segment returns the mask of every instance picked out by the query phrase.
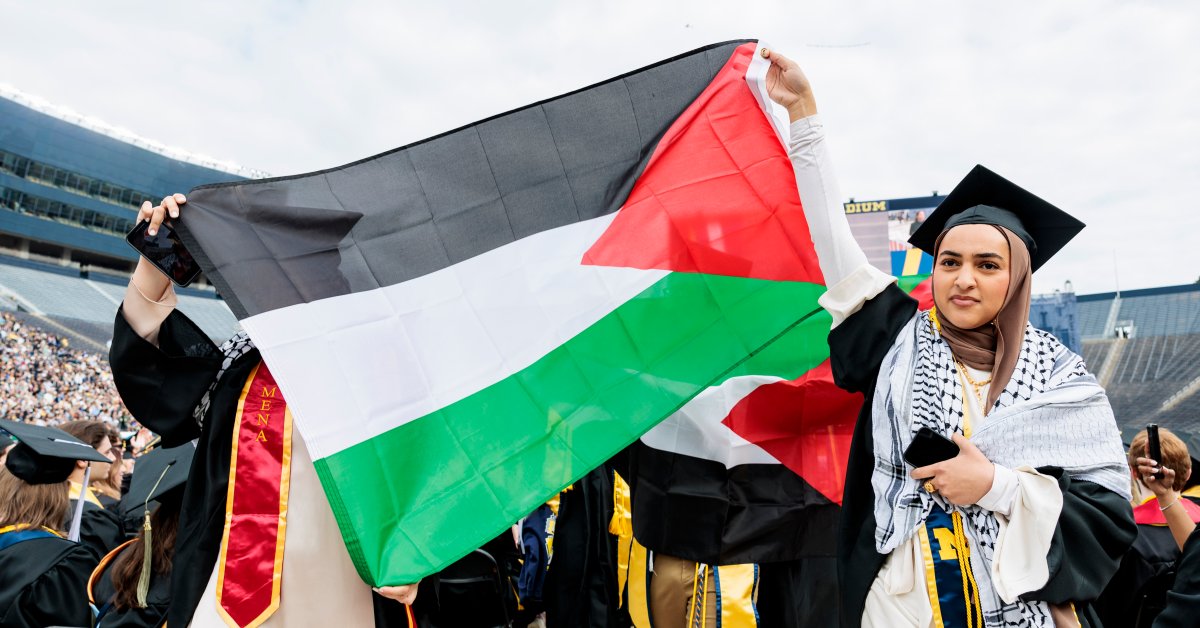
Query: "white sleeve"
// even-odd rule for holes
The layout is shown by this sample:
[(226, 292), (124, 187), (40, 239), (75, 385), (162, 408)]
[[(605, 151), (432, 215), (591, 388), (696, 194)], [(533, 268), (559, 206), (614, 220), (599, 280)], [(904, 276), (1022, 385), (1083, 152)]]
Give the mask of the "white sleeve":
[(865, 255), (852, 235), (840, 201), (841, 197), (825, 138), (824, 128), (819, 116), (813, 115), (791, 123), (789, 153), (806, 219), (824, 279), (829, 289), (818, 301), (833, 316), (833, 328), (861, 308), (863, 303), (879, 294), (896, 279), (870, 265)]
[(1047, 559), (1055, 530), (1063, 508), (1063, 495), (1056, 478), (1041, 474), (1026, 465), (1013, 470), (1019, 487), (1011, 504), (1009, 516), (997, 515), (999, 531), (991, 566), (993, 585), (997, 593), (1005, 603), (1014, 603), (1020, 595), (1042, 588), (1050, 580)]
[(1004, 466), (994, 464), (995, 471), (992, 488), (975, 504), (985, 509), (1008, 517), (1011, 513), (1012, 506), (1015, 501), (1020, 487), (1016, 472)]

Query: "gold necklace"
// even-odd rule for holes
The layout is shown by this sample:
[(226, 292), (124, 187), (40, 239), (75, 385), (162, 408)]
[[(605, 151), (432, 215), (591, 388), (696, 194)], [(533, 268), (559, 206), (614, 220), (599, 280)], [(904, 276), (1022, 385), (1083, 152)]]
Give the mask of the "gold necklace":
[(985, 404), (981, 392), (982, 387), (990, 384), (993, 378), (990, 376), (985, 380), (981, 382), (973, 379), (966, 367), (956, 356), (952, 356), (954, 361), (960, 374), (972, 388), (973, 392), (981, 407), (986, 411)]

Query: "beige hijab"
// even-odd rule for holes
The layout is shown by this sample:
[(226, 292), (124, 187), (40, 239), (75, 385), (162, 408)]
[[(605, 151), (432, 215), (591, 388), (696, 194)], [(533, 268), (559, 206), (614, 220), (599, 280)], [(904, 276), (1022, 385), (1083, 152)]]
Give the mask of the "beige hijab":
[[(1027, 247), (1021, 239), (1008, 229), (997, 225), (992, 225), (1004, 235), (1009, 245), (1010, 280), (1005, 300), (994, 321), (974, 329), (960, 329), (944, 317), (939, 317), (941, 335), (948, 343), (954, 356), (966, 365), (976, 369), (993, 372), (985, 412), (991, 409), (1011, 378), (1023, 341), (1029, 315), (1031, 295), (1031, 260)], [(935, 257), (946, 234), (949, 230), (941, 232), (935, 243)]]

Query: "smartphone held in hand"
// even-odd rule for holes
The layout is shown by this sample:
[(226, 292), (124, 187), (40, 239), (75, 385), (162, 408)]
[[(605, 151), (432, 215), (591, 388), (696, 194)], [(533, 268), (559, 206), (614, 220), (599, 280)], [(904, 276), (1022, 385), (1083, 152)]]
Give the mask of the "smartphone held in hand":
[(201, 269), (184, 246), (174, 229), (165, 220), (159, 227), (155, 236), (147, 233), (149, 221), (139, 221), (126, 237), (128, 243), (176, 285), (182, 287), (187, 286), (200, 274)]
[[(1162, 457), (1159, 432), (1159, 428), (1157, 424), (1151, 424), (1146, 427), (1147, 435), (1147, 456), (1154, 461), (1156, 468), (1161, 468), (1162, 462)], [(1155, 479), (1162, 479), (1161, 471), (1153, 475)]]
[(915, 468), (919, 468), (947, 460), (958, 455), (960, 451), (959, 447), (951, 440), (927, 427), (922, 427), (914, 436), (912, 441), (903, 453), (903, 459)]

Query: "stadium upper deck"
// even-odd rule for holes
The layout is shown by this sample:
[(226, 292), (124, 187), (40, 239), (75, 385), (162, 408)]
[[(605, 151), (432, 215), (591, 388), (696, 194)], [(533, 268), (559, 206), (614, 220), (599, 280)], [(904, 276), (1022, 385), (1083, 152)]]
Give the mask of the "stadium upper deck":
[(167, 147), (53, 105), (0, 85), (0, 248), (20, 258), (41, 257), (66, 265), (85, 264), (129, 271), (137, 256), (123, 240), (143, 200), (158, 200), (166, 193), (189, 190), (199, 184), (261, 176), (255, 172)]
[(1078, 296), (1079, 320), (1082, 335), (1085, 340), (1124, 337), (1139, 337), (1190, 334), (1200, 334), (1200, 284), (1183, 285)]
[[(88, 278), (79, 277), (78, 271), (40, 262), (0, 255), (0, 309), (14, 309), (49, 319), (63, 332), (68, 332), (101, 346), (111, 338), (114, 317), (129, 278), (92, 273)], [(189, 289), (177, 289), (180, 310), (186, 314), (218, 344), (233, 334), (239, 328), (235, 317), (212, 289)]]

